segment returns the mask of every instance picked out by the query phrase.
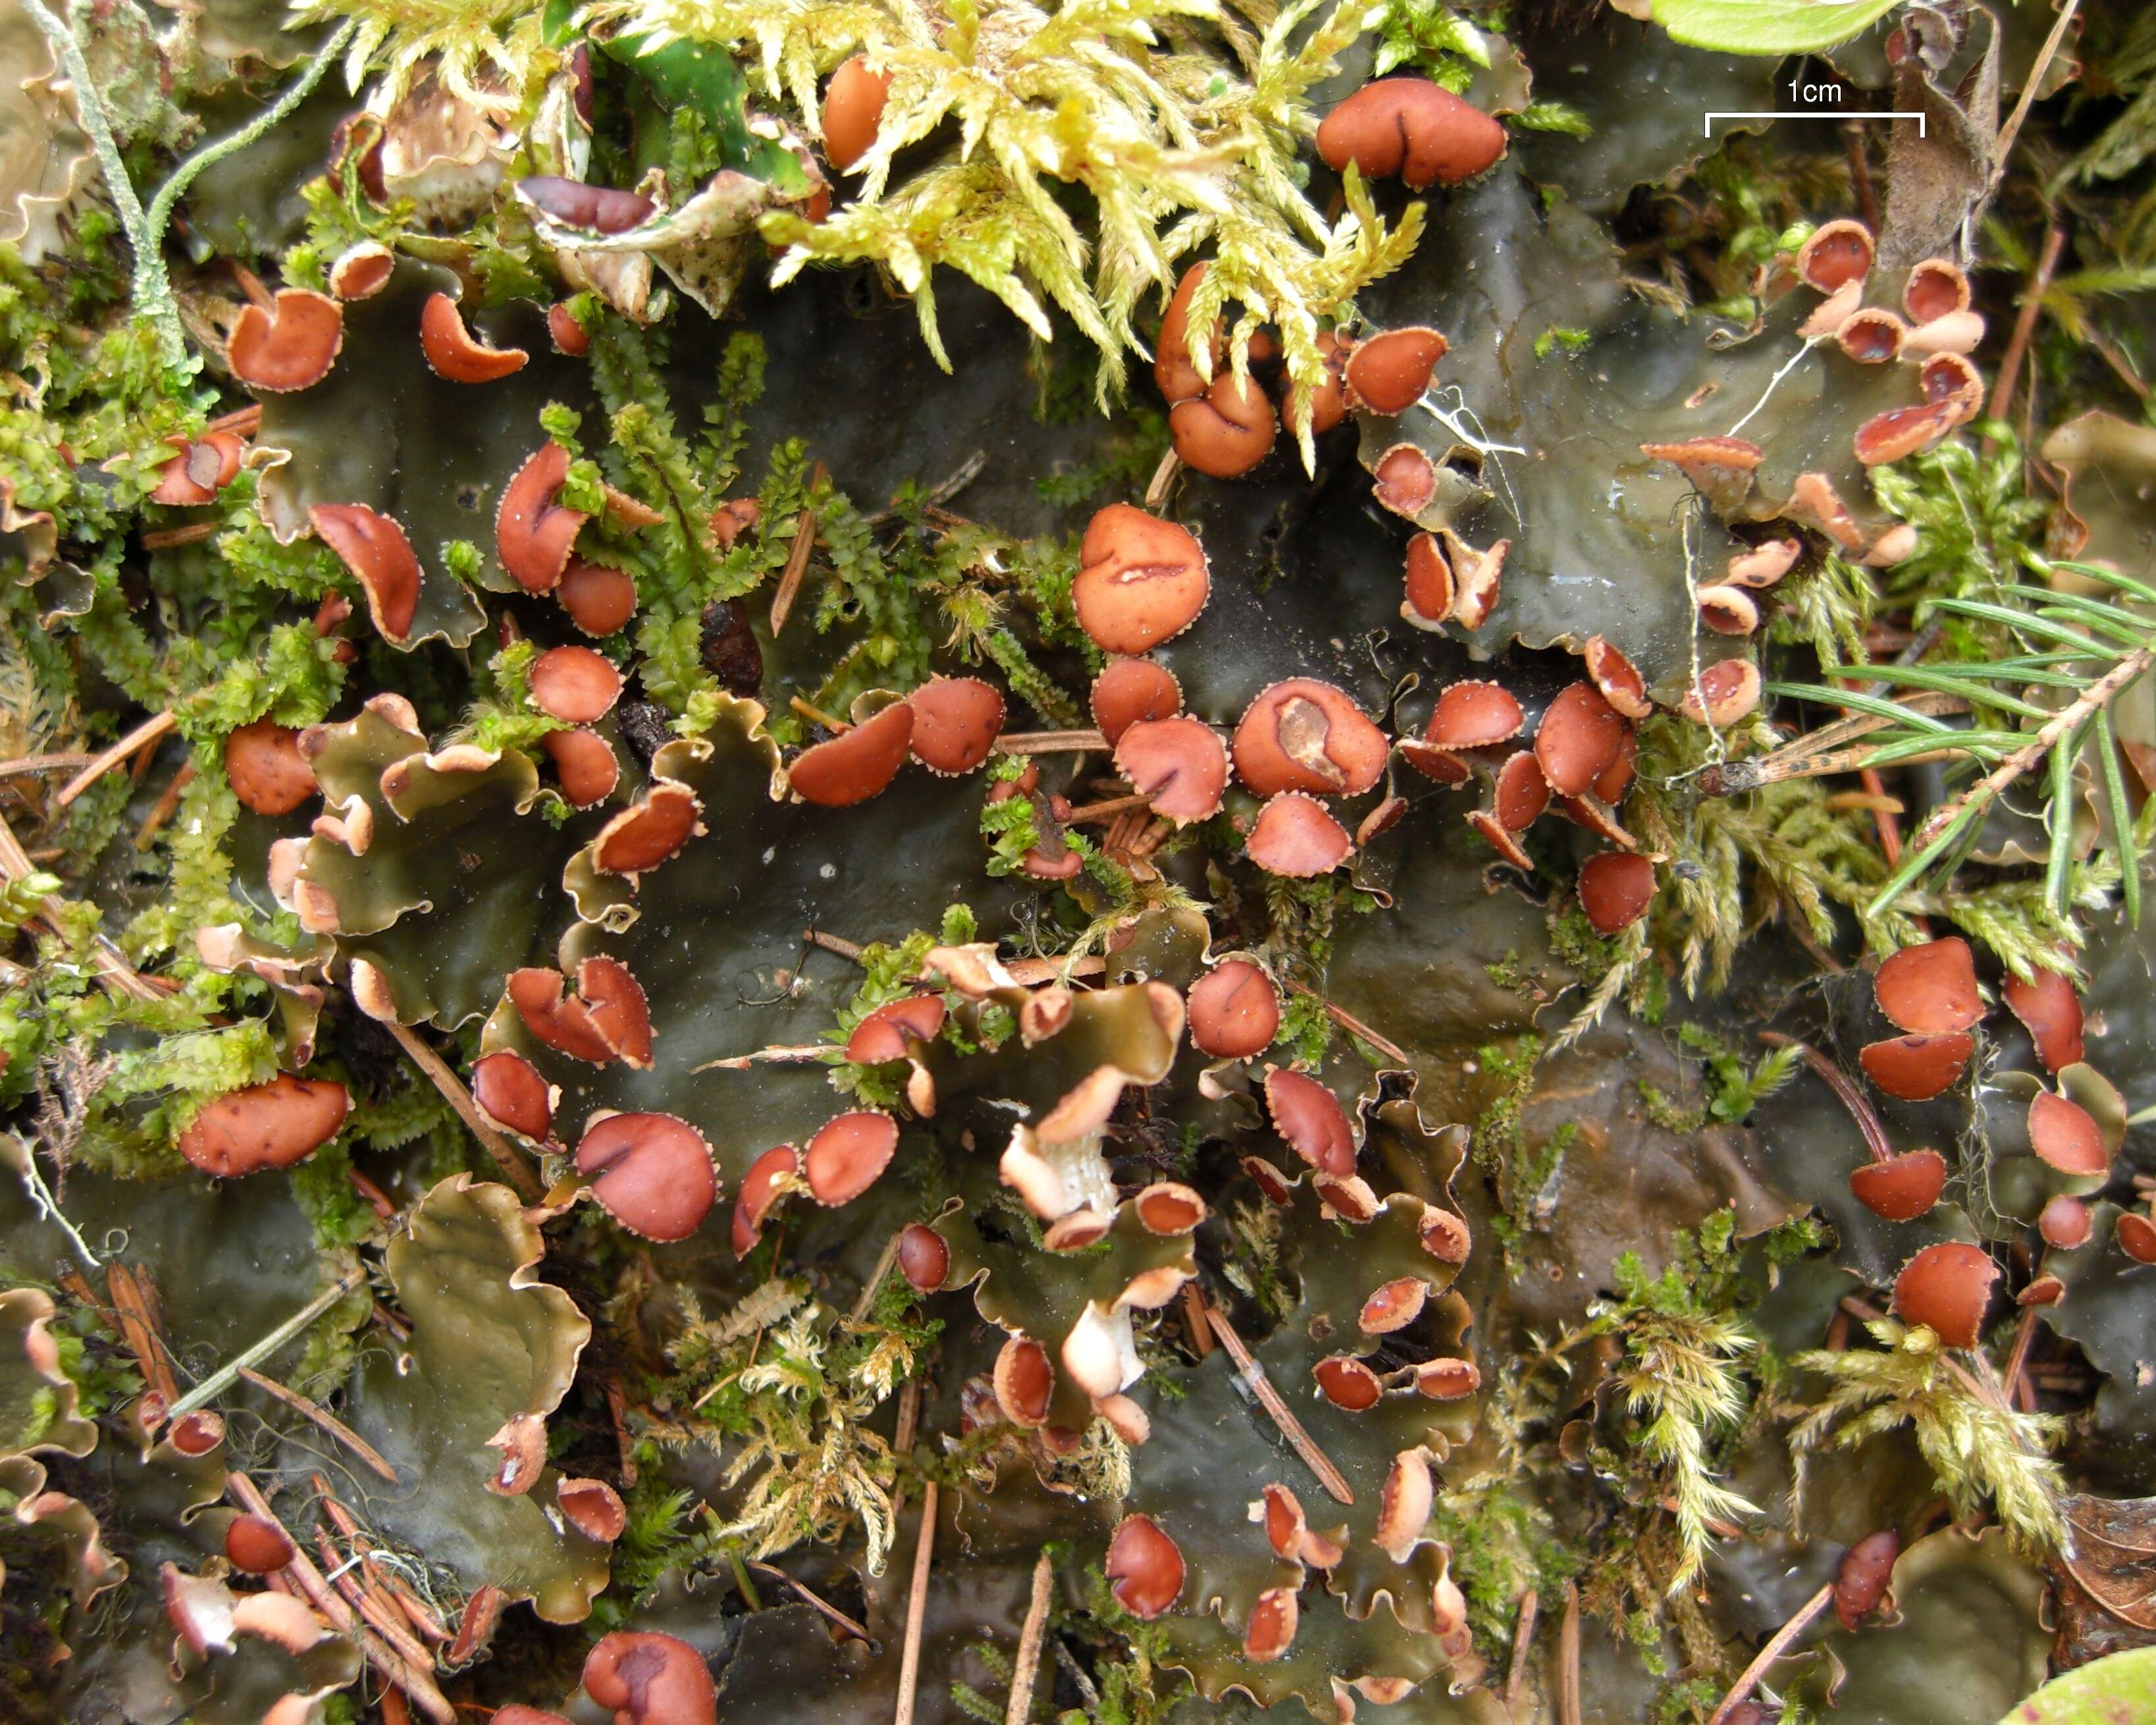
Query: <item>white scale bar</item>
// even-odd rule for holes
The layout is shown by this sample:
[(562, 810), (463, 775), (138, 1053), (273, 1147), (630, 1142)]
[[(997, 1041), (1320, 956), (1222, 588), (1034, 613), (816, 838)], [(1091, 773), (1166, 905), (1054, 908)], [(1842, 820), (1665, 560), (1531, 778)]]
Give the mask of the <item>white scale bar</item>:
[(1772, 121), (1785, 118), (1812, 118), (1858, 121), (1886, 121), (1913, 118), (1918, 121), (1920, 138), (1925, 136), (1926, 115), (1918, 111), (1890, 110), (1816, 110), (1737, 111), (1712, 110), (1705, 115), (1704, 135), (1711, 138), (1713, 122), (1718, 119), (1758, 119)]

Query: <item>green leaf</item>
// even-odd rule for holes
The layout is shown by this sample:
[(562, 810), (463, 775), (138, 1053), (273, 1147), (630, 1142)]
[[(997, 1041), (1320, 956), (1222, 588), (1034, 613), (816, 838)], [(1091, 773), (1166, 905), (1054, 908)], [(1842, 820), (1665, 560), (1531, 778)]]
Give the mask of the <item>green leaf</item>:
[(1889, 10), (1896, 0), (1655, 0), (1651, 15), (1679, 42), (1737, 54), (1779, 54), (1818, 52), (1840, 44), (1860, 33)]
[(2117, 1720), (2156, 1717), (2156, 1649), (2144, 1648), (2118, 1653), (2091, 1662), (2047, 1683), (2016, 1707), (2000, 1725), (2110, 1725)]

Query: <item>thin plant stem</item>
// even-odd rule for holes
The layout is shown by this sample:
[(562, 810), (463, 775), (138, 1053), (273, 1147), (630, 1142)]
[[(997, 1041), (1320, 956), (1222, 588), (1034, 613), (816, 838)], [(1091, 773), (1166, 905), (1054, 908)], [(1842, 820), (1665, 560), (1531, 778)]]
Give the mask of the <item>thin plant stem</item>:
[(225, 1392), (245, 1368), (253, 1368), (285, 1346), (364, 1281), (364, 1268), (355, 1268), (173, 1404), (169, 1412), (172, 1419), (207, 1405)]
[(1738, 1707), (1747, 1698), (1767, 1671), (1833, 1597), (1834, 1589), (1830, 1584), (1821, 1586), (1776, 1632), (1743, 1671), (1710, 1718), (1708, 1725), (1726, 1725)]

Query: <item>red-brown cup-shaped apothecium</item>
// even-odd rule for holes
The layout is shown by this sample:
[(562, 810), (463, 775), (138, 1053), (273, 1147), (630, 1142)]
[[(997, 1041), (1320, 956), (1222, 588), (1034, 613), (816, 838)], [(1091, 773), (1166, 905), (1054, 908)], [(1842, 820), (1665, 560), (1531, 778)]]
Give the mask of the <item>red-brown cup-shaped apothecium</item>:
[(1373, 336), (1358, 343), (1346, 362), (1343, 376), (1349, 402), (1382, 414), (1394, 415), (1403, 413), (1427, 391), (1435, 365), (1447, 350), (1446, 338), (1435, 330), (1414, 326)]
[(1188, 999), (1188, 1025), (1192, 1040), (1200, 1051), (1214, 1059), (1244, 1059), (1256, 1055), (1270, 1045), (1277, 1032), (1282, 1015), (1278, 994), (1270, 977), (1260, 966), (1246, 959), (1233, 958), (1223, 961), (1191, 986)]
[(1232, 756), (1237, 774), (1255, 794), (1269, 797), (1286, 791), (1319, 795), (1359, 795), (1373, 788), (1382, 775), (1390, 745), (1383, 732), (1365, 716), (1350, 696), (1333, 685), (1306, 678), (1278, 682), (1261, 691), (1245, 712), (1233, 738)]
[(539, 741), (554, 766), (564, 798), (577, 809), (590, 808), (610, 795), (619, 781), (619, 762), (613, 747), (594, 732), (574, 729), (547, 732)]
[(1313, 1368), (1313, 1376), (1324, 1399), (1345, 1412), (1363, 1412), (1376, 1405), (1383, 1394), (1383, 1385), (1373, 1371), (1360, 1359), (1348, 1355), (1336, 1355), (1320, 1360)]
[(850, 807), (877, 795), (889, 786), (906, 758), (916, 721), (914, 710), (904, 701), (897, 701), (838, 737), (806, 749), (787, 769), (793, 791), (808, 803), (829, 808)]
[(1719, 727), (1732, 725), (1749, 715), (1757, 707), (1763, 687), (1758, 666), (1747, 658), (1721, 660), (1702, 670), (1696, 687), (1686, 691), (1680, 706), (1687, 717)]
[(307, 289), (285, 288), (277, 293), (274, 311), (251, 304), (242, 309), (228, 342), (228, 362), (234, 377), (254, 389), (287, 393), (308, 388), (328, 373), (340, 350), (343, 334), (341, 306), (336, 299)]
[(522, 1056), (511, 1050), (501, 1050), (480, 1058), (470, 1069), (473, 1098), (482, 1112), (496, 1123), (534, 1141), (545, 1139), (551, 1129), (554, 1099), (552, 1087), (537, 1069)]
[[(1309, 398), (1310, 430), (1313, 436), (1322, 435), (1340, 424), (1348, 412), (1344, 379), (1345, 362), (1353, 352), (1353, 343), (1342, 340), (1332, 331), (1320, 331), (1314, 343), (1325, 362), (1325, 377)], [(1292, 427), (1301, 408), (1303, 392), (1301, 387), (1291, 382), (1286, 388), (1282, 410), (1283, 421)]]
[[(571, 1722), (557, 1712), (521, 1703), (510, 1703), (495, 1710), (488, 1725), (571, 1725)], [(265, 1718), (264, 1725), (272, 1725), (272, 1722)]]
[(1591, 680), (1613, 709), (1629, 719), (1640, 720), (1649, 716), (1652, 710), (1643, 677), (1627, 656), (1599, 634), (1589, 637), (1583, 651), (1583, 661)]
[(1893, 463), (1933, 447), (1959, 424), (1958, 403), (1934, 402), (1925, 405), (1891, 409), (1863, 422), (1854, 436), (1854, 448), (1859, 461), (1868, 467)]
[(1608, 768), (1595, 779), (1593, 788), (1594, 796), (1611, 808), (1620, 803), (1631, 785), (1635, 773), (1638, 750), (1636, 733), (1628, 726), (1622, 737), (1617, 756)]
[[(1732, 555), (1725, 567), (1727, 583), (1756, 589), (1771, 588), (1784, 578), (1802, 554), (1802, 542), (1794, 538), (1773, 539)], [(1631, 714), (1637, 718), (1645, 714)]]
[(1982, 375), (1969, 359), (1957, 352), (1939, 352), (1925, 357), (1918, 370), (1919, 384), (1928, 404), (1952, 404), (1957, 424), (1974, 418), (1984, 404), (1984, 389)]
[(557, 501), (567, 478), (569, 459), (562, 447), (549, 441), (528, 458), (505, 487), (496, 521), (497, 553), (503, 567), (524, 590), (536, 593), (552, 591), (564, 575), (576, 537), (587, 518), (582, 512), (560, 506)]
[(1499, 685), (1479, 680), (1453, 683), (1440, 694), (1424, 732), (1424, 741), (1440, 748), (1457, 750), (1488, 747), (1511, 740), (1522, 728), (1525, 716), (1518, 701)]
[(1467, 1358), (1442, 1358), (1419, 1363), (1414, 1367), (1414, 1384), (1418, 1394), (1435, 1400), (1459, 1400), (1473, 1394), (1481, 1388), (1481, 1374), (1475, 1361)]
[(1496, 849), (1505, 861), (1524, 873), (1532, 873), (1533, 860), (1523, 849), (1514, 834), (1502, 825), (1493, 813), (1486, 809), (1467, 811), (1465, 818), (1469, 824)]
[(1861, 309), (1844, 321), (1835, 334), (1835, 343), (1847, 357), (1863, 364), (1888, 363), (1901, 356), (1907, 326), (1892, 311), (1877, 308)]
[(1177, 1544), (1147, 1516), (1134, 1513), (1125, 1517), (1111, 1537), (1104, 1568), (1116, 1601), (1137, 1617), (1147, 1620), (1160, 1616), (1172, 1606), (1181, 1592), (1186, 1573), (1185, 1562)]
[(647, 999), (632, 972), (619, 960), (600, 953), (579, 961), (574, 995), (565, 994), (568, 980), (552, 968), (524, 967), (508, 974), (505, 990), (531, 1034), (545, 1045), (597, 1065), (619, 1059), (637, 1067), (649, 1067), (653, 1049), (653, 1031)]
[(593, 1702), (613, 1712), (613, 1725), (714, 1725), (716, 1715), (715, 1688), (702, 1657), (687, 1643), (664, 1633), (617, 1631), (603, 1636), (588, 1655), (582, 1673), (584, 1690)]
[(1051, 1404), (1055, 1382), (1055, 1368), (1040, 1343), (1028, 1337), (1014, 1337), (1004, 1343), (994, 1364), (992, 1380), (997, 1405), (1007, 1420), (1024, 1429), (1034, 1430), (1045, 1424)]
[(403, 527), (393, 519), (362, 506), (317, 504), (309, 509), (310, 525), (316, 535), (332, 550), (362, 586), (376, 629), (388, 641), (400, 644), (409, 639), (422, 585), (421, 568)]
[(855, 1111), (839, 1115), (818, 1131), (808, 1145), (804, 1162), (805, 1178), (818, 1203), (829, 1206), (843, 1205), (866, 1192), (886, 1168), (896, 1148), (898, 1127), (892, 1117), (876, 1111)]
[(1839, 1568), (1833, 1589), (1833, 1601), (1837, 1616), (1846, 1630), (1856, 1630), (1877, 1609), (1886, 1596), (1901, 1544), (1895, 1531), (1885, 1530), (1865, 1537), (1848, 1549)]
[(1972, 288), (1964, 272), (1949, 259), (1932, 258), (1912, 267), (1902, 288), (1902, 305), (1911, 322), (1921, 326), (1948, 316), (1967, 311), (1972, 304)]
[(950, 1255), (947, 1244), (934, 1229), (918, 1222), (908, 1224), (901, 1233), (897, 1257), (898, 1266), (909, 1285), (919, 1293), (940, 1290), (948, 1272)]
[(1089, 703), (1093, 719), (1112, 748), (1132, 724), (1176, 716), (1182, 710), (1182, 693), (1178, 682), (1166, 668), (1147, 658), (1124, 658), (1111, 661), (1093, 683)]
[(593, 843), (594, 861), (601, 871), (631, 876), (645, 872), (678, 853), (689, 839), (702, 830), (700, 822), (701, 803), (688, 786), (662, 781), (649, 787), (636, 803), (610, 819)]
[(1217, 734), (1195, 718), (1182, 716), (1132, 724), (1124, 732), (1114, 751), (1115, 767), (1138, 793), (1150, 798), (1154, 813), (1178, 824), (1209, 819), (1221, 809), (1228, 774), (1228, 752)]
[(537, 655), (530, 671), (530, 691), (534, 705), (547, 715), (567, 724), (588, 724), (604, 716), (615, 705), (624, 684), (620, 674), (608, 659), (592, 649), (577, 645), (552, 648)]
[(395, 271), (395, 256), (389, 248), (375, 242), (362, 242), (341, 253), (331, 266), (327, 275), (331, 291), (337, 299), (347, 302), (368, 299), (385, 287)]
[(1264, 1590), (1252, 1605), (1247, 1620), (1244, 1640), (1244, 1653), (1255, 1663), (1270, 1663), (1282, 1658), (1289, 1650), (1299, 1625), (1299, 1594), (1293, 1586), (1280, 1586)]
[(1823, 293), (1831, 293), (1851, 283), (1861, 281), (1872, 267), (1876, 249), (1870, 230), (1856, 221), (1844, 218), (1825, 223), (1807, 238), (1797, 256), (1797, 273), (1806, 284)]
[(605, 637), (619, 632), (634, 616), (639, 604), (634, 578), (626, 571), (572, 557), (556, 590), (556, 596), (580, 631), (593, 637)]
[(1081, 547), (1081, 568), (1071, 593), (1079, 623), (1104, 652), (1124, 655), (1142, 654), (1187, 629), (1204, 608), (1209, 593), (1210, 577), (1199, 541), (1181, 526), (1120, 503), (1098, 511), (1089, 523)]
[(1873, 981), (1874, 995), (1881, 1011), (1901, 1029), (1914, 1034), (1933, 1034), (1974, 1029), (1985, 1012), (1979, 988), (1972, 951), (1960, 937), (1948, 937), (1902, 948), (1882, 963)]
[(1887, 1220), (1908, 1221), (1929, 1212), (1938, 1201), (1948, 1172), (1944, 1158), (1935, 1150), (1922, 1148), (1862, 1165), (1851, 1173), (1849, 1183), (1856, 1198), (1876, 1214)]
[(2115, 1238), (2121, 1250), (2136, 1262), (2145, 1265), (2156, 1264), (2156, 1222), (2141, 1212), (2129, 1211), (2120, 1214), (2115, 1225)]
[(225, 1555), (234, 1568), (250, 1574), (269, 1574), (284, 1568), (291, 1561), (296, 1549), (292, 1541), (275, 1522), (254, 1513), (240, 1513), (228, 1527), (224, 1541)]
[(1316, 140), (1320, 156), (1337, 172), (1353, 163), (1367, 178), (1399, 176), (1410, 189), (1419, 190), (1432, 183), (1456, 184), (1486, 171), (1506, 153), (1506, 132), (1495, 119), (1426, 78), (1399, 75), (1367, 85), (1335, 107), (1319, 126)]
[(588, 1127), (574, 1158), (578, 1172), (593, 1176), (593, 1192), (603, 1209), (633, 1232), (656, 1242), (687, 1239), (701, 1224), (716, 1200), (717, 1183), (708, 1145), (688, 1122), (661, 1112), (613, 1114)]
[(2070, 1175), (2085, 1177), (2102, 1174), (2109, 1168), (2110, 1155), (2101, 1127), (2087, 1111), (2062, 1096), (2041, 1091), (2031, 1101), (2028, 1118), (2029, 1138), (2036, 1154), (2048, 1164)]
[(226, 739), (224, 756), (226, 774), (239, 802), (253, 812), (267, 816), (280, 816), (293, 812), (316, 794), (319, 788), (315, 772), (299, 747), (299, 732), (265, 717), (235, 729)]
[(1164, 1237), (1175, 1237), (1190, 1233), (1204, 1221), (1209, 1213), (1208, 1206), (1194, 1189), (1179, 1182), (1162, 1181), (1139, 1190), (1132, 1201), (1142, 1224), (1148, 1232)]
[(763, 1220), (779, 1194), (781, 1183), (799, 1173), (800, 1158), (792, 1145), (782, 1145), (764, 1152), (754, 1161), (742, 1178), (732, 1221), (730, 1240), (737, 1259), (745, 1258), (758, 1241)]
[(840, 172), (850, 172), (874, 145), (888, 95), (890, 74), (870, 69), (865, 55), (855, 54), (834, 70), (824, 95), (822, 124), (825, 160)]
[(351, 1109), (351, 1097), (343, 1085), (329, 1080), (307, 1080), (281, 1072), (267, 1081), (229, 1092), (209, 1102), (179, 1136), (177, 1147), (189, 1164), (215, 1177), (232, 1178), (293, 1166), (336, 1135)]
[(1950, 1347), (1969, 1348), (1976, 1345), (1998, 1268), (1989, 1255), (1972, 1245), (1946, 1242), (1924, 1248), (1912, 1259), (1897, 1277), (1893, 1295), (1894, 1309), (1907, 1323), (1928, 1326)]
[(589, 336), (567, 302), (557, 302), (549, 306), (547, 316), (550, 337), (557, 351), (567, 357), (582, 357), (588, 351)]
[(1354, 1173), (1356, 1154), (1351, 1125), (1332, 1091), (1310, 1077), (1276, 1067), (1268, 1067), (1263, 1084), (1266, 1106), (1274, 1127), (1282, 1138), (1311, 1166), (1334, 1177), (1345, 1178)]
[(2081, 1199), (2061, 1194), (2048, 1200), (2039, 1214), (2037, 1225), (2040, 1235), (2048, 1245), (2061, 1250), (2073, 1250), (2087, 1243), (2093, 1229), (2090, 1209)]
[(913, 1043), (932, 1043), (942, 1029), (947, 1013), (942, 1001), (933, 994), (922, 994), (890, 1002), (870, 1013), (855, 1025), (845, 1045), (844, 1059), (855, 1064), (877, 1065), (908, 1058)]
[(1701, 588), (1697, 595), (1697, 610), (1701, 624), (1715, 633), (1731, 637), (1744, 637), (1755, 633), (1762, 618), (1758, 603), (1746, 589), (1732, 585), (1718, 584)]
[(516, 182), (517, 193), (543, 213), (564, 224), (603, 234), (618, 234), (635, 228), (656, 213), (656, 203), (640, 194), (551, 176), (529, 177)]
[(1287, 878), (1306, 879), (1330, 872), (1345, 862), (1353, 851), (1353, 838), (1315, 798), (1291, 791), (1271, 798), (1262, 809), (1245, 841), (1246, 854), (1257, 866), (1269, 874)]
[(1518, 749), (1507, 757), (1496, 774), (1491, 810), (1500, 824), (1511, 832), (1524, 831), (1548, 808), (1551, 787), (1532, 751)]
[(565, 1477), (557, 1481), (555, 1489), (556, 1502), (563, 1517), (585, 1538), (600, 1544), (610, 1544), (618, 1540), (627, 1525), (626, 1507), (612, 1486), (597, 1478)]
[(151, 495), (151, 501), (171, 506), (196, 506), (214, 501), (218, 492), (236, 476), (245, 453), (242, 439), (230, 432), (209, 432), (193, 442), (177, 434), (165, 440), (177, 453), (160, 468), (160, 481)]
[(1388, 1334), (1408, 1326), (1419, 1315), (1428, 1298), (1429, 1286), (1419, 1276), (1407, 1276), (1388, 1281), (1372, 1291), (1364, 1300), (1358, 1312), (1358, 1326), (1365, 1335)]
[[(1209, 382), (1189, 359), (1188, 311), (1192, 298), (1206, 274), (1207, 265), (1201, 261), (1184, 271), (1164, 315), (1155, 349), (1154, 375), (1157, 386), (1170, 408), (1204, 394)], [(1216, 318), (1209, 345), (1216, 372), (1225, 350), (1219, 320)]]
[(1551, 788), (1562, 795), (1578, 797), (1591, 790), (1597, 778), (1614, 762), (1626, 723), (1592, 683), (1583, 681), (1567, 685), (1550, 703), (1537, 730), (1533, 752)]
[(1418, 516), (1433, 501), (1436, 489), (1436, 467), (1432, 457), (1418, 445), (1400, 443), (1382, 454), (1373, 472), (1373, 495), (1385, 509), (1410, 520)]
[(447, 381), (468, 384), (484, 383), (511, 375), (528, 362), (528, 354), (521, 348), (498, 349), (472, 335), (455, 301), (449, 294), (438, 292), (429, 296), (421, 310), (420, 335), (423, 354), (430, 369)]
[(1961, 1077), (1974, 1050), (1974, 1039), (1965, 1032), (1953, 1032), (1934, 1035), (1913, 1035), (1884, 1040), (1865, 1045), (1859, 1052), (1860, 1063), (1869, 1077), (1886, 1093), (1904, 1101), (1924, 1101), (1948, 1089)]
[(1435, 627), (1452, 614), (1457, 593), (1453, 572), (1437, 536), (1424, 531), (1410, 539), (1406, 554), (1403, 616), (1419, 627)]
[(1238, 379), (1224, 368), (1200, 396), (1178, 403), (1169, 413), (1168, 425), (1175, 452), (1185, 465), (1215, 479), (1234, 479), (1252, 470), (1269, 454), (1277, 438), (1278, 419), (1272, 401), (1250, 377)]
[(1605, 937), (1623, 931), (1645, 914), (1656, 891), (1655, 865), (1648, 858), (1633, 853), (1615, 851), (1598, 854), (1582, 865), (1578, 886), (1579, 900), (1591, 925)]
[(986, 761), (1003, 727), (1006, 710), (1003, 695), (994, 686), (978, 678), (936, 678), (906, 697), (916, 715), (909, 744), (914, 758), (936, 773), (949, 775), (972, 773)]

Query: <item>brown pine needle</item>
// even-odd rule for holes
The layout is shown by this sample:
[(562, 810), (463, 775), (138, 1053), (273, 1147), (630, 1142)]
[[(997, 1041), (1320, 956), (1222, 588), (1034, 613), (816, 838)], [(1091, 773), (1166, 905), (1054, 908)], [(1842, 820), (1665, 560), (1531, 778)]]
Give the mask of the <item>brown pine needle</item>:
[(1964, 814), (1981, 812), (2047, 755), (2053, 747), (2107, 706), (2118, 695), (2141, 676), (2156, 660), (2156, 644), (2142, 646), (2126, 656), (2068, 706), (2050, 718), (2027, 744), (2015, 751), (1975, 785), (1931, 814), (1911, 841), (1912, 847), (1921, 852)]
[(1132, 793), (1073, 808), (1065, 824), (1097, 824), (1105, 821), (1111, 822), (1129, 812), (1150, 808), (1151, 797)]
[(1102, 752), (1110, 748), (1105, 736), (1096, 729), (1075, 729), (1056, 731), (1004, 733), (993, 745), (995, 753), (1020, 755), (1064, 752)]
[(1291, 993), (1317, 1001), (1337, 1024), (1384, 1055), (1404, 1066), (1412, 1065), (1408, 1054), (1366, 1024), (1313, 989), (1292, 980), (1287, 984)]
[(1745, 1669), (1708, 1721), (1708, 1725), (1725, 1725), (1738, 1706), (1745, 1701), (1765, 1672), (1833, 1597), (1833, 1585), (1830, 1584), (1821, 1586), (1774, 1635)]
[(1557, 1706), (1559, 1725), (1581, 1725), (1582, 1712), (1580, 1604), (1576, 1584), (1568, 1579), (1565, 1584), (1565, 1608), (1561, 1621), (1557, 1677)]
[(1538, 1614), (1538, 1593), (1532, 1588), (1525, 1591), (1518, 1602), (1511, 1657), (1502, 1696), (1504, 1706), (1508, 1714), (1515, 1713), (1517, 1697), (1524, 1679), (1527, 1658)]
[(760, 1575), (781, 1583), (850, 1637), (868, 1644), (873, 1639), (862, 1625), (818, 1595), (799, 1579), (775, 1565), (750, 1558), (746, 1567)]
[(511, 1186), (527, 1204), (538, 1202), (542, 1194), (539, 1181), (518, 1151), (484, 1118), (461, 1080), (411, 1028), (392, 1019), (379, 1020), (434, 1086), (502, 1170)]
[(865, 950), (862, 946), (812, 927), (803, 931), (803, 938), (808, 943), (856, 963), (861, 961)]
[(1317, 1445), (1218, 1307), (1208, 1302), (1204, 1308), (1210, 1329), (1237, 1366), (1246, 1384), (1296, 1451), (1335, 1500), (1346, 1506), (1356, 1502), (1352, 1488), (1337, 1467)]
[(183, 762), (146, 818), (133, 841), (133, 848), (139, 853), (148, 850), (157, 834), (177, 811), (182, 793), (196, 776), (195, 765), (191, 759)]
[[(770, 611), (770, 629), (774, 639), (782, 633), (797, 598), (817, 540), (818, 518), (814, 507), (803, 507), (797, 519), (796, 532)], [(814, 469), (810, 487), (811, 493), (821, 489), (826, 481), (827, 470), (820, 460)]]
[(1840, 1068), (1807, 1043), (1778, 1032), (1760, 1031), (1759, 1040), (1770, 1046), (1798, 1050), (1810, 1070), (1830, 1087), (1858, 1127), (1875, 1163), (1892, 1160), (1895, 1152), (1882, 1122), (1863, 1092)]
[(928, 1587), (935, 1543), (939, 1485), (932, 1478), (924, 1486), (919, 1528), (911, 1580), (894, 1725), (912, 1725)]
[(2063, 226), (2055, 223), (2047, 231), (2034, 273), (2025, 290), (1988, 407), (1988, 417), (2002, 420), (2009, 411), (2015, 386), (2041, 311), (2041, 301), (2055, 270), (2066, 237)]
[(168, 709), (142, 722), (97, 756), (58, 793), (54, 800), (57, 806), (64, 809), (80, 797), (108, 771), (145, 748), (155, 744), (176, 726), (176, 716)]
[(853, 728), (850, 723), (817, 707), (798, 694), (789, 697), (789, 704), (793, 711), (818, 725), (836, 734), (843, 734)]
[(1049, 1554), (1044, 1550), (1039, 1556), (1033, 1573), (1029, 1604), (1022, 1628), (1005, 1714), (1005, 1725), (1028, 1725), (1050, 1599), (1053, 1570)]
[(306, 1397), (249, 1367), (237, 1367), (237, 1376), (295, 1410), (347, 1448), (387, 1482), (393, 1486), (399, 1482), (395, 1471), (375, 1449), (332, 1414)]

